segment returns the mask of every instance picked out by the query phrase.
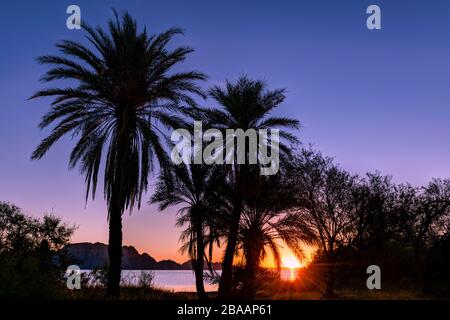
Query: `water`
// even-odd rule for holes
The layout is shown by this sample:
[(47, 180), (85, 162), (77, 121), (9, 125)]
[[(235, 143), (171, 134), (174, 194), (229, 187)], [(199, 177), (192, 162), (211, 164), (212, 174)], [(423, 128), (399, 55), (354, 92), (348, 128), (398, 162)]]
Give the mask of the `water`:
[[(137, 284), (142, 272), (154, 274), (153, 284), (155, 287), (163, 289), (172, 290), (176, 292), (196, 292), (194, 273), (190, 270), (148, 270), (144, 271), (138, 270), (122, 270), (122, 280), (123, 284)], [(281, 278), (285, 280), (294, 280), (296, 276), (296, 270), (281, 270)], [(218, 286), (205, 282), (205, 291), (217, 291)], [(220, 275), (221, 271), (217, 270), (216, 272)]]
[[(195, 281), (195, 277), (194, 273), (190, 270), (152, 270), (143, 272), (150, 272), (154, 274), (153, 285), (158, 288), (172, 290), (176, 292), (196, 292)], [(123, 270), (122, 273), (122, 277), (126, 282), (129, 278), (132, 284), (136, 284), (142, 271), (138, 270)], [(205, 281), (205, 291), (217, 291), (218, 286), (210, 284)], [(221, 270), (216, 271), (220, 276)]]

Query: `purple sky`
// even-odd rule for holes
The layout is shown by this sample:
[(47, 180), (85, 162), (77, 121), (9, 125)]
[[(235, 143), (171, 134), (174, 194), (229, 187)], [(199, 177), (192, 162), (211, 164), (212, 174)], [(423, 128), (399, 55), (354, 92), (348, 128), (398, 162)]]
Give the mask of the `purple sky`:
[[(72, 241), (107, 241), (106, 208), (101, 196), (85, 205), (84, 179), (76, 170), (68, 171), (67, 160), (72, 144), (69, 139), (62, 141), (41, 161), (33, 162), (29, 160), (32, 150), (48, 131), (41, 132), (37, 127), (40, 118), (48, 109), (48, 100), (25, 101), (33, 92), (45, 86), (37, 81), (46, 69), (33, 61), (36, 56), (55, 52), (54, 43), (62, 39), (82, 40), (82, 31), (69, 31), (65, 25), (67, 5), (74, 4), (81, 6), (82, 19), (94, 25), (103, 24), (111, 15), (111, 8), (128, 9), (141, 25), (146, 25), (151, 32), (158, 32), (172, 26), (182, 26), (186, 31), (186, 37), (176, 39), (175, 44), (188, 44), (197, 50), (182, 67), (200, 70), (210, 75), (207, 85), (222, 83), (225, 78), (234, 79), (243, 74), (265, 79), (271, 88), (286, 87), (289, 96), (277, 114), (298, 118), (304, 126), (298, 137), (305, 143), (311, 143), (325, 154), (333, 156), (345, 168), (355, 173), (379, 170), (384, 174), (392, 174), (397, 182), (424, 184), (432, 177), (450, 177), (450, 9), (450, 3), (446, 1), (405, 0), (389, 1), (336, 0), (284, 1), (172, 1), (27, 1), (19, 1), (2, 5), (0, 27), (0, 199), (12, 202), (34, 215), (51, 211), (80, 226)], [(174, 226), (175, 210), (160, 213), (153, 207), (144, 204), (142, 209), (124, 217), (124, 242), (149, 253), (157, 259), (168, 258), (182, 260), (177, 250), (178, 231)], [(382, 31), (369, 31), (366, 27), (366, 9), (369, 4), (378, 4), (382, 11)]]

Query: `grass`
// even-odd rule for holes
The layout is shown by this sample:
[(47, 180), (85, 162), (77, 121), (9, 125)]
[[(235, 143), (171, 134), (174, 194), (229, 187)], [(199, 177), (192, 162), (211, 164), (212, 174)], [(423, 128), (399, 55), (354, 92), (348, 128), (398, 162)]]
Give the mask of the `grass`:
[[(257, 293), (256, 299), (261, 300), (324, 300), (323, 289), (320, 285), (311, 286), (311, 283), (306, 284), (298, 279), (294, 281), (284, 280), (277, 278), (268, 278), (259, 289)], [(424, 295), (420, 290), (416, 290), (412, 288), (384, 288), (380, 290), (372, 290), (361, 288), (355, 289), (353, 288), (337, 289), (333, 300), (417, 300), (440, 299), (449, 299), (449, 296)], [(171, 290), (157, 288), (149, 284), (144, 285), (125, 285), (121, 287), (121, 293), (120, 300), (197, 300), (197, 296), (196, 292), (175, 292)], [(83, 286), (81, 290), (70, 290), (66, 289), (60, 294), (61, 299), (80, 300), (106, 300), (106, 287), (99, 285), (92, 286)], [(208, 292), (208, 296), (212, 299), (217, 298), (217, 292)]]
[[(427, 296), (415, 291), (404, 290), (396, 291), (370, 290), (337, 290), (335, 298), (332, 300), (421, 300), (436, 299), (432, 296)], [(273, 296), (272, 299), (277, 300), (323, 300), (323, 293), (319, 291), (294, 291), (290, 292), (282, 292)]]
[[(421, 300), (436, 299), (437, 296), (425, 295), (418, 291), (408, 290), (396, 290), (394, 291), (382, 290), (345, 289), (336, 291), (336, 297), (332, 300)], [(194, 292), (176, 292), (169, 290), (154, 288), (146, 288), (131, 286), (126, 286), (121, 288), (121, 295), (120, 300), (197, 300), (197, 294)], [(294, 286), (278, 284), (278, 285), (269, 289), (260, 290), (257, 295), (257, 300), (323, 300), (323, 293), (318, 290), (300, 290)], [(81, 300), (106, 300), (105, 288), (95, 287), (91, 287), (80, 290), (73, 290), (64, 295), (66, 299)], [(211, 299), (217, 298), (217, 292), (209, 292), (208, 294)]]
[[(340, 289), (335, 291), (335, 296), (332, 300), (418, 300), (441, 299), (450, 299), (450, 296), (444, 296), (428, 294), (425, 294), (419, 290), (411, 288), (406, 289), (402, 288), (394, 289), (393, 288), (377, 290), (371, 290), (362, 288), (354, 289), (347, 288), (345, 289)], [(257, 299), (282, 300), (324, 300), (324, 290), (319, 285), (314, 288), (302, 286), (299, 282), (295, 281), (277, 280), (274, 280), (265, 282), (258, 292)]]
[[(120, 293), (120, 300), (193, 300), (197, 298), (195, 293), (180, 292), (150, 287), (126, 286), (122, 286)], [(104, 287), (88, 287), (78, 290), (66, 290), (67, 297), (65, 298), (76, 300), (102, 300), (106, 299), (106, 291)]]

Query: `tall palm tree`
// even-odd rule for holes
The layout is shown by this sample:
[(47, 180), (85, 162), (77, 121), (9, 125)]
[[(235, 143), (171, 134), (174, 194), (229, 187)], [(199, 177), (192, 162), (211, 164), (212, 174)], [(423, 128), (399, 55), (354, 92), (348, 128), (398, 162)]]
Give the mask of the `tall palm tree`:
[[(203, 300), (207, 299), (203, 280), (205, 247), (208, 237), (205, 233), (208, 226), (208, 220), (216, 215), (220, 209), (220, 198), (215, 192), (219, 183), (223, 182), (224, 176), (223, 169), (217, 166), (212, 166), (196, 164), (182, 164), (178, 165), (172, 165), (170, 170), (166, 174), (162, 174), (150, 202), (159, 204), (159, 209), (164, 210), (171, 206), (182, 205), (178, 211), (179, 215), (177, 222), (178, 226), (188, 225), (182, 234), (180, 238), (185, 244), (182, 249), (187, 250), (191, 258), (196, 280), (196, 288), (199, 299)], [(211, 244), (209, 249), (213, 250)]]
[[(245, 131), (249, 129), (279, 129), (280, 142), (279, 146), (280, 156), (287, 155), (291, 152), (288, 143), (294, 144), (298, 142), (295, 136), (282, 129), (299, 129), (299, 121), (288, 118), (271, 116), (271, 112), (279, 106), (285, 99), (285, 89), (268, 90), (265, 82), (252, 80), (243, 75), (235, 82), (226, 81), (225, 87), (215, 86), (209, 90), (209, 95), (221, 106), (217, 108), (204, 108), (202, 112), (204, 119), (208, 126), (220, 129), (241, 129)], [(235, 164), (231, 171), (234, 192), (232, 201), (233, 209), (231, 221), (227, 237), (227, 245), (222, 266), (222, 273), (219, 288), (219, 297), (226, 298), (230, 296), (232, 285), (232, 274), (233, 258), (235, 253), (244, 194), (251, 182), (253, 173), (258, 171), (257, 167), (246, 164)], [(249, 159), (248, 148), (245, 156)]]
[(99, 169), (104, 155), (104, 194), (108, 207), (109, 233), (109, 268), (107, 294), (118, 297), (120, 285), (122, 241), (122, 212), (140, 206), (142, 195), (147, 189), (149, 173), (154, 169), (154, 159), (158, 161), (160, 168), (164, 169), (168, 164), (168, 157), (163, 146), (163, 128), (176, 128), (182, 125), (182, 119), (174, 113), (183, 109), (183, 105), (195, 105), (192, 95), (205, 96), (196, 82), (205, 79), (205, 75), (198, 72), (170, 72), (173, 67), (184, 60), (194, 50), (186, 46), (168, 50), (167, 45), (174, 36), (183, 33), (179, 28), (172, 28), (160, 34), (149, 35), (145, 28), (139, 31), (135, 20), (126, 12), (121, 17), (114, 11), (115, 19), (108, 21), (108, 30), (83, 25), (89, 46), (69, 40), (58, 42), (57, 47), (62, 55), (49, 55), (38, 57), (37, 62), (51, 66), (42, 79), (45, 83), (57, 80), (70, 80), (71, 86), (51, 88), (39, 91), (30, 98), (53, 97), (50, 110), (43, 118), (39, 126), (44, 128), (57, 121), (50, 135), (41, 142), (32, 154), (32, 159), (41, 159), (57, 140), (70, 133), (78, 139), (70, 155), (69, 164), (71, 168), (79, 165), (87, 186), (86, 201), (90, 192), (95, 197)]

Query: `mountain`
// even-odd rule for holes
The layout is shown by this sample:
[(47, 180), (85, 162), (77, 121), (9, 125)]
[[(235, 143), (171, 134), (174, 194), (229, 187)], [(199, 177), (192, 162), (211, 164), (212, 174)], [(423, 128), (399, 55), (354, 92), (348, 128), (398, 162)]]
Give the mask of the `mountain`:
[[(89, 269), (100, 268), (106, 265), (108, 261), (108, 245), (101, 243), (75, 243), (67, 245), (63, 250), (67, 255), (75, 260), (75, 263), (79, 265), (81, 269)], [(153, 258), (147, 254), (139, 254), (135, 248), (131, 246), (123, 246), (122, 251), (122, 268), (125, 270), (145, 270), (158, 269), (158, 262)]]
[[(192, 268), (192, 260), (187, 260), (189, 261), (184, 262), (181, 266), (183, 270), (186, 269), (191, 270)], [(219, 262), (213, 262), (212, 265), (212, 269), (215, 270), (221, 270), (221, 263)], [(208, 270), (208, 267), (206, 261), (204, 264), (204, 269), (207, 270)]]
[[(104, 267), (108, 262), (108, 245), (101, 243), (89, 243), (85, 242), (70, 244), (62, 249), (65, 254), (73, 259), (75, 264), (76, 264), (82, 269), (91, 269)], [(132, 246), (123, 246), (122, 251), (122, 270), (191, 270), (191, 261), (180, 264), (172, 260), (162, 260), (158, 262), (152, 257), (146, 253), (141, 254)], [(221, 267), (220, 263), (213, 263), (213, 269), (220, 269)]]

